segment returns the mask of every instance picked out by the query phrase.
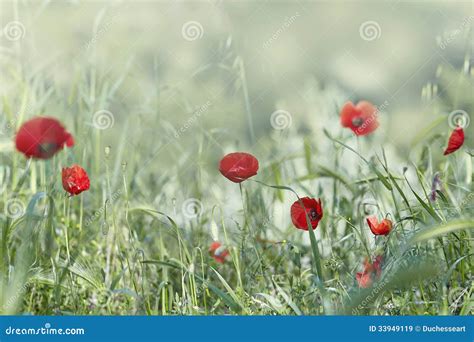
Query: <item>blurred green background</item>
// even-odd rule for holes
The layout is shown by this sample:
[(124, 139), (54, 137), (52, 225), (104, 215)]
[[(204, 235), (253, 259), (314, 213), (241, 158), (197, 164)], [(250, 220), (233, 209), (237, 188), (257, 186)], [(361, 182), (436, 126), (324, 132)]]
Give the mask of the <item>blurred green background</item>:
[[(276, 160), (302, 151), (303, 137), (310, 137), (316, 159), (321, 163), (330, 162), (332, 143), (323, 137), (323, 129), (350, 140), (352, 132), (339, 126), (339, 109), (345, 101), (369, 100), (381, 109), (381, 125), (376, 134), (360, 142), (358, 148), (367, 155), (384, 144), (392, 163), (402, 164), (433, 131), (441, 134), (434, 139), (438, 149), (443, 151), (450, 129), (448, 113), (457, 110), (473, 113), (473, 89), (471, 64), (473, 11), (471, 2), (338, 1), (292, 2), (256, 1), (2, 1), (1, 93), (14, 117), (13, 128), (26, 118), (39, 114), (59, 117), (74, 134), (78, 143), (88, 143), (97, 123), (97, 113), (105, 113), (105, 129), (100, 131), (101, 141), (110, 146), (117, 161), (127, 160), (139, 172), (166, 174), (165, 166), (174, 165), (185, 175), (186, 168), (194, 172), (190, 159), (215, 174), (216, 164), (224, 153), (238, 149), (253, 152), (268, 166), (270, 154)], [(1, 146), (11, 150), (14, 129), (2, 129)], [(345, 165), (353, 165), (356, 156), (346, 154)], [(89, 162), (99, 171), (100, 158)], [(472, 149), (472, 141), (468, 133), (465, 146)]]
[[(49, 82), (60, 86), (67, 95), (77, 77), (90, 78), (79, 68), (85, 64), (93, 67), (99, 79), (123, 79), (116, 96), (106, 104), (119, 125), (131, 117), (145, 121), (158, 118), (170, 121), (176, 129), (183, 125), (191, 112), (208, 101), (212, 103), (200, 121), (205, 128), (226, 128), (230, 139), (242, 139), (241, 128), (248, 139), (271, 131), (270, 116), (277, 108), (291, 112), (293, 127), (314, 127), (325, 112), (334, 109), (326, 102), (365, 99), (379, 106), (388, 101), (385, 111), (398, 120), (392, 123), (393, 130), (404, 129), (404, 139), (418, 130), (417, 120), (423, 121), (426, 108), (421, 100), (422, 89), (428, 82), (439, 84), (439, 73), (448, 75), (462, 68), (472, 49), (472, 1), (466, 1), (238, 1), (1, 1), (1, 18), (3, 27), (13, 20), (21, 22), (24, 29), (22, 40), (11, 41), (2, 36), (2, 66), (15, 61), (20, 63), (26, 78), (42, 71), (47, 73)], [(15, 76), (2, 69), (2, 95), (8, 95)], [(68, 116), (73, 114), (47, 104), (45, 109), (52, 115)], [(457, 83), (438, 85), (441, 97), (448, 96)], [(322, 92), (326, 94), (326, 101), (314, 97)], [(369, 23), (364, 40), (363, 23)], [(440, 112), (458, 108), (438, 108)]]

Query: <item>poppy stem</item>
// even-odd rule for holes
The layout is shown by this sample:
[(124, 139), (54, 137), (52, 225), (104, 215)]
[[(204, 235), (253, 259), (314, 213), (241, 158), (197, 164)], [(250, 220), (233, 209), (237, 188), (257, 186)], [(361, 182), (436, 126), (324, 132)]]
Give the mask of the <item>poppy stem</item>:
[(70, 253), (69, 234), (70, 217), (71, 205), (71, 196), (68, 196), (64, 199), (65, 203), (65, 215), (64, 213), (65, 219), (65, 244), (67, 256), (68, 263), (72, 262), (71, 261)]
[(243, 213), (244, 217), (244, 229), (246, 229), (247, 225), (247, 212), (245, 202), (244, 193), (242, 185), (242, 183), (239, 183), (239, 188), (241, 197)]
[[(361, 143), (359, 137), (360, 136), (356, 136), (357, 147), (357, 151), (359, 155), (362, 155), (361, 150)], [(358, 176), (359, 178), (362, 173), (362, 169), (361, 164), (362, 163), (358, 162)]]
[[(317, 285), (320, 291), (321, 297), (321, 301), (323, 312), (325, 312), (325, 295), (326, 291), (324, 287), (324, 278), (321, 263), (321, 257), (319, 251), (318, 243), (315, 236), (314, 230), (311, 223), (307, 210), (304, 210), (310, 238), (310, 241), (313, 258), (313, 265), (316, 270), (317, 276), (318, 278)], [(305, 207), (302, 201), (295, 191), (294, 192), (298, 199), (299, 204), (302, 208), (306, 208)]]
[[(321, 263), (321, 257), (319, 252), (318, 245), (312, 225), (308, 214), (305, 210), (306, 221), (308, 225), (308, 230), (310, 238), (311, 247), (313, 259), (313, 266), (316, 272), (318, 279), (317, 285), (320, 291), (322, 300), (322, 304), (323, 312), (325, 311), (324, 295), (326, 291), (324, 287), (324, 278)], [(255, 182), (271, 188), (278, 189), (286, 190), (290, 191), (296, 196), (299, 203), (302, 208), (305, 208), (304, 204), (296, 192), (296, 191), (289, 187), (285, 186), (269, 185), (263, 182), (257, 180), (253, 180)]]
[[(308, 226), (308, 230), (310, 238), (311, 247), (312, 251), (314, 264), (318, 278), (320, 278), (318, 280), (322, 283), (324, 283), (323, 275), (322, 270), (321, 263), (320, 259), (321, 259), (320, 255), (317, 241), (315, 235), (314, 230), (312, 226), (311, 221), (308, 214), (305, 209), (305, 213), (306, 221)], [(295, 193), (297, 197), (299, 203), (302, 208), (304, 209), (305, 207), (302, 201), (299, 196)]]
[[(249, 233), (247, 223), (247, 211), (245, 205), (244, 193), (242, 185), (242, 183), (239, 183), (239, 187), (241, 196), (242, 203), (242, 207), (244, 219), (243, 224), (243, 230), (241, 242), (241, 249), (240, 253), (242, 258), (244, 258), (245, 254), (244, 250), (245, 248), (245, 243), (247, 236)], [(241, 262), (242, 268), (242, 273), (244, 273), (244, 270), (245, 262)]]

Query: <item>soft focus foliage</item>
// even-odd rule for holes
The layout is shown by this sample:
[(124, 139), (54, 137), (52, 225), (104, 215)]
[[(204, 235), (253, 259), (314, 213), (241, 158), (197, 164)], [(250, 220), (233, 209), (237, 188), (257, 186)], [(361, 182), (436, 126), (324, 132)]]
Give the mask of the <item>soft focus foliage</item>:
[[(0, 314), (195, 314), (373, 314), (473, 314), (473, 122), (469, 123), (473, 114), (472, 23), (470, 2), (393, 2), (262, 2), (64, 1), (58, 2), (2, 1), (0, 5), (3, 30), (0, 39), (1, 108), (0, 121)], [(25, 122), (39, 115), (57, 118), (74, 137), (74, 147), (66, 141), (45, 160), (28, 159), (15, 148), (15, 135)], [(377, 127), (365, 136), (341, 126), (341, 109), (348, 102), (370, 101), (377, 109)], [(259, 160), (238, 185), (221, 176), (218, 164), (227, 153), (246, 150)], [(325, 213), (314, 212), (317, 230), (294, 229), (290, 208), (298, 197), (320, 199)], [(91, 189), (73, 197), (65, 195), (60, 170), (75, 163), (87, 171)], [(463, 146), (444, 157), (451, 133), (460, 122), (465, 127)], [(367, 223), (368, 216), (391, 221), (388, 235), (373, 235)]]

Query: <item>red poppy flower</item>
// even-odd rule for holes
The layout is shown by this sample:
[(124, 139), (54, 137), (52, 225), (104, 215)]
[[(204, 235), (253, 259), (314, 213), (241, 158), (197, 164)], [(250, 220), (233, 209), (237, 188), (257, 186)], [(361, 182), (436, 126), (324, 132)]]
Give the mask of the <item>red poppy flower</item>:
[(77, 165), (73, 165), (72, 167), (68, 168), (62, 168), (62, 182), (64, 190), (72, 195), (77, 195), (84, 191), (88, 190), (90, 186), (90, 181), (88, 175), (84, 169)]
[(374, 235), (388, 235), (390, 232), (392, 228), (392, 224), (391, 220), (387, 219), (383, 219), (379, 224), (377, 217), (373, 216), (367, 218), (367, 222), (370, 229)]
[(45, 117), (36, 117), (24, 123), (20, 128), (16, 136), (16, 146), (17, 150), (23, 153), (26, 157), (30, 158), (47, 159), (51, 157), (65, 146), (70, 147), (74, 145), (74, 141), (72, 135), (66, 131), (59, 121), (53, 118)]
[(212, 257), (219, 263), (224, 263), (226, 258), (229, 254), (228, 250), (218, 242), (216, 241), (211, 244), (211, 245), (209, 249), (209, 252)]
[(351, 102), (347, 102), (343, 107), (340, 114), (341, 126), (349, 128), (358, 136), (363, 136), (371, 133), (377, 129), (379, 125), (378, 120), (378, 115), (379, 111), (374, 105), (369, 102), (365, 101), (360, 101), (356, 106)]
[(374, 279), (379, 279), (381, 275), (382, 269), (383, 258), (381, 255), (376, 257), (372, 264), (366, 259), (364, 263), (364, 268), (363, 272), (358, 272), (356, 275), (356, 279), (360, 288), (369, 288), (372, 284)]
[(291, 217), (292, 221), (296, 228), (304, 230), (308, 230), (308, 226), (306, 218), (306, 213), (307, 213), (311, 223), (312, 228), (315, 229), (318, 225), (323, 216), (323, 211), (321, 201), (320, 199), (317, 200), (313, 198), (305, 197), (300, 199), (303, 204), (301, 207), (300, 201), (294, 202), (291, 207)]
[(252, 155), (248, 153), (242, 152), (236, 152), (228, 154), (221, 159), (219, 166), (219, 170), (221, 174), (233, 182), (239, 183), (257, 174), (259, 166), (258, 160)]
[(444, 155), (447, 155), (454, 152), (460, 148), (463, 145), (465, 137), (464, 136), (464, 132), (462, 127), (456, 127), (451, 134), (448, 143), (448, 145), (445, 151), (444, 150)]

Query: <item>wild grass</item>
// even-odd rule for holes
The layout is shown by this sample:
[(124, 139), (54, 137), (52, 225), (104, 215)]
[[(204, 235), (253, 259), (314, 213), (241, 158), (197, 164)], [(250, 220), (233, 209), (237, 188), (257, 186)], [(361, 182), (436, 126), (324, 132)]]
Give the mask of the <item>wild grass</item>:
[[(235, 96), (242, 96), (247, 128), (242, 131), (211, 124), (223, 107), (214, 99), (188, 104), (188, 119), (177, 126), (167, 119), (174, 115), (159, 106), (166, 90), (156, 86), (143, 108), (124, 105), (122, 87), (127, 71), (115, 78), (90, 65), (72, 70), (67, 88), (48, 77), (48, 69), (26, 70), (14, 63), (2, 66), (14, 81), (2, 100), (3, 139), (0, 152), (1, 286), (1, 314), (70, 315), (88, 314), (109, 315), (219, 315), (223, 314), (272, 315), (374, 314), (379, 315), (473, 315), (474, 229), (472, 176), (472, 137), (468, 137), (464, 149), (444, 158), (441, 154), (449, 132), (447, 115), (429, 115), (408, 152), (389, 140), (404, 132), (391, 132), (389, 122), (378, 132), (389, 139), (356, 137), (338, 125), (341, 102), (321, 93), (332, 108), (318, 117), (325, 129), (258, 130), (252, 126), (259, 114), (252, 113), (242, 59), (229, 70), (235, 73)], [(46, 161), (27, 160), (11, 146), (15, 131), (28, 117), (42, 113), (57, 116), (74, 136), (77, 144)], [(461, 108), (472, 114), (472, 73), (458, 71), (439, 79), (440, 88), (455, 79), (456, 91), (447, 86), (445, 94), (424, 98), (427, 113), (449, 112)], [(261, 166), (258, 175), (238, 186), (219, 175), (217, 164), (225, 152), (242, 149), (257, 155)], [(289, 218), (289, 205), (300, 196), (322, 198), (325, 216), (314, 233), (294, 229)], [(65, 195), (60, 182), (60, 169), (73, 163), (81, 164), (91, 176), (91, 190), (73, 198)], [(382, 277), (369, 289), (359, 289), (355, 277), (366, 258), (371, 260), (377, 255), (385, 256)], [(391, 217), (395, 226), (389, 237), (373, 237), (365, 221), (368, 214)], [(212, 240), (220, 240), (231, 253), (225, 264), (217, 264), (207, 251)], [(93, 116), (104, 109), (110, 110), (114, 122), (99, 130)], [(437, 173), (442, 185), (431, 200), (431, 185)], [(186, 102), (186, 94), (178, 94), (178, 101)], [(465, 133), (472, 136), (471, 126)]]

